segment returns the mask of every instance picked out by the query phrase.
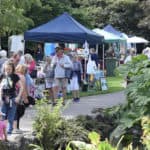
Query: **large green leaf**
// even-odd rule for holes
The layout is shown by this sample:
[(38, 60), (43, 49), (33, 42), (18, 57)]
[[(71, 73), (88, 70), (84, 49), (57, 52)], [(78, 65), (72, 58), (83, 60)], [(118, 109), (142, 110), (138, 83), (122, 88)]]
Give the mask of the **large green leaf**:
[(88, 135), (88, 139), (89, 138), (92, 144), (97, 145), (99, 144), (100, 140), (100, 135), (97, 133), (93, 131), (94, 132), (90, 132)]

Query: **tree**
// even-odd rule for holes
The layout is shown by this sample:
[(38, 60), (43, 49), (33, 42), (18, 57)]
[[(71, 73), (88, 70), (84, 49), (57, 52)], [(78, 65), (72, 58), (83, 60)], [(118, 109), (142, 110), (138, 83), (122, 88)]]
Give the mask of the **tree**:
[(30, 9), (31, 5), (34, 3), (38, 3), (40, 6), (40, 1), (38, 0), (29, 0), (31, 1), (23, 0), (0, 0), (0, 19), (1, 17), (0, 24), (0, 37), (5, 36), (7, 34), (20, 33), (27, 29), (30, 24), (33, 24), (33, 21), (29, 18), (25, 17), (24, 14), (26, 10)]
[[(70, 14), (76, 19), (80, 22), (87, 26), (87, 25), (90, 26), (90, 21), (88, 16), (89, 12), (88, 14), (85, 8), (83, 8), (83, 9), (79, 7), (81, 6), (80, 1), (71, 0), (48, 0), (50, 1), (41, 0), (42, 5), (40, 6), (35, 3), (31, 8), (30, 10), (26, 12), (26, 16), (34, 21), (34, 26), (39, 26), (40, 25), (47, 22), (56, 17), (64, 12), (68, 12)], [(33, 26), (30, 26), (31, 29)]]
[(150, 35), (149, 37), (150, 29), (150, 0), (146, 0), (142, 1), (140, 6), (143, 11), (143, 16), (141, 20), (139, 21), (138, 26), (141, 30), (142, 28), (141, 33), (142, 35), (146, 35), (145, 36), (149, 41), (150, 39)]
[[(65, 11), (67, 11), (67, 13), (70, 9), (70, 4), (69, 0), (63, 0), (65, 1), (59, 0), (50, 0), (44, 1), (46, 0), (41, 0), (41, 4), (42, 4), (41, 6), (36, 4), (36, 3), (33, 4), (30, 10), (26, 12), (26, 16), (32, 20), (33, 20), (34, 24), (34, 26), (39, 26), (40, 25), (49, 21), (53, 18), (59, 15)], [(30, 27), (31, 29), (33, 26), (32, 24)]]
[(137, 30), (137, 23), (138, 23), (140, 18), (141, 18), (142, 11), (137, 1), (133, 0), (115, 0), (117, 1), (111, 0), (96, 0), (98, 1), (90, 0), (84, 0), (82, 1), (80, 0), (80, 5), (82, 5), (78, 8), (86, 9), (88, 13), (88, 15), (91, 19), (91, 26), (95, 27), (99, 27), (101, 28), (108, 24), (111, 24), (118, 28), (122, 29), (122, 31), (129, 33), (130, 31), (134, 31)]

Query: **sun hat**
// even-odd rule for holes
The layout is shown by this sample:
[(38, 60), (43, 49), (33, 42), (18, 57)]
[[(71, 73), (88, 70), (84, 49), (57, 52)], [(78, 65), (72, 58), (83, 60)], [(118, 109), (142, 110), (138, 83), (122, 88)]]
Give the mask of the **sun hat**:
[(7, 52), (5, 50), (1, 50), (0, 53), (0, 57), (7, 57)]

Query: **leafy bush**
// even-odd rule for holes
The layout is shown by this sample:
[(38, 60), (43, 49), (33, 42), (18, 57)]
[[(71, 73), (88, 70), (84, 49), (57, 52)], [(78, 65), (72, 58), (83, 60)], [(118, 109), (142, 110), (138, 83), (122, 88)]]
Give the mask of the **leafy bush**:
[[(132, 82), (130, 82), (126, 89), (126, 95), (127, 99), (126, 103), (121, 106), (118, 106), (120, 107), (116, 109), (119, 111), (114, 110), (117, 115), (118, 125), (111, 135), (111, 140), (118, 139), (123, 135), (124, 135), (124, 140), (125, 144), (133, 143), (133, 147), (136, 147), (137, 145), (141, 145), (141, 141), (140, 141), (142, 134), (141, 120), (143, 116), (148, 115), (150, 114), (150, 66), (150, 62), (145, 55), (140, 55), (136, 57), (134, 57), (132, 61), (125, 65), (122, 65), (119, 69), (120, 73), (125, 76), (128, 76)], [(110, 113), (111, 114), (113, 110), (113, 108)]]
[(107, 141), (100, 141), (100, 135), (95, 132), (90, 132), (88, 136), (88, 137), (90, 140), (91, 144), (85, 143), (86, 142), (76, 141), (72, 141), (67, 145), (66, 150), (117, 150), (117, 148), (115, 148), (109, 144), (110, 143), (106, 140)]
[(142, 141), (145, 146), (146, 146), (147, 150), (149, 150), (150, 148), (150, 116), (146, 116), (142, 118), (142, 126), (143, 132)]
[(60, 113), (61, 104), (57, 105), (56, 107), (52, 108), (48, 105), (45, 103), (41, 103), (37, 105), (37, 115), (33, 126), (38, 140), (38, 145), (31, 145), (34, 147), (39, 149), (40, 150), (54, 150), (59, 148), (62, 150), (65, 148), (69, 141), (74, 140), (88, 141), (87, 135), (87, 131), (82, 127), (78, 125), (75, 121), (71, 120), (65, 120), (65, 119), (61, 117), (61, 111)]
[(101, 135), (101, 139), (104, 140), (105, 138), (109, 138), (110, 134), (115, 128), (116, 127), (115, 118), (114, 116), (107, 115), (104, 111), (103, 109), (98, 109), (93, 111), (93, 113), (96, 115), (92, 116), (78, 116), (76, 120), (76, 122), (77, 122), (87, 130), (91, 132), (92, 131), (94, 131), (100, 134)]
[[(142, 149), (141, 148), (137, 148), (135, 149), (132, 144), (130, 144), (126, 147), (121, 147), (120, 144), (123, 138), (122, 136), (121, 138), (118, 142), (116, 146), (112, 146), (108, 141), (109, 140), (101, 141), (101, 139), (100, 135), (95, 132), (91, 132), (88, 135), (89, 140), (90, 138), (90, 142), (91, 144), (79, 141), (70, 141), (66, 148), (66, 150), (116, 150), (120, 149), (125, 150), (140, 150)], [(142, 120), (143, 134), (143, 145), (144, 143), (146, 147), (144, 148), (142, 148), (143, 150), (149, 150), (150, 148), (150, 118), (148, 117), (143, 117)]]

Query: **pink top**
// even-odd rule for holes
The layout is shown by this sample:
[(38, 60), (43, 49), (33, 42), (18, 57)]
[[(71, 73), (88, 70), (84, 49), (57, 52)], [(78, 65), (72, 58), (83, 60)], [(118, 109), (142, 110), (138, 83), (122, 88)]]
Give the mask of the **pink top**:
[[(23, 97), (21, 97), (24, 102), (27, 103), (28, 103), (27, 98), (27, 92), (26, 81), (25, 76), (19, 73), (16, 73), (19, 77), (23, 87), (23, 92), (21, 96)], [(19, 90), (19, 86), (17, 83), (16, 88), (18, 90)]]
[(28, 69), (30, 74), (34, 69), (35, 69), (36, 65), (35, 61), (34, 60), (32, 61), (28, 64)]
[(5, 139), (4, 134), (4, 129), (6, 129), (6, 123), (5, 122), (0, 120), (0, 140), (4, 140)]

